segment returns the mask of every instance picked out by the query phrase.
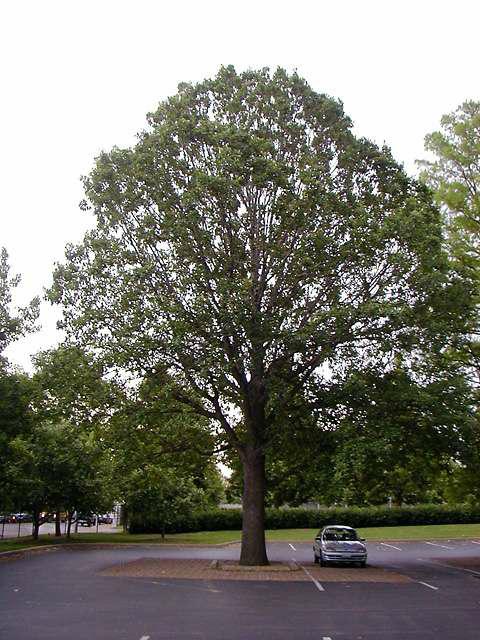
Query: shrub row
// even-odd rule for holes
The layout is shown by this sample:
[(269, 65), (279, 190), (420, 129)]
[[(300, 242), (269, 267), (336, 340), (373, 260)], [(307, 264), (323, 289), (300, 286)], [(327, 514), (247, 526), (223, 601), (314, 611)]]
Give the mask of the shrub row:
[[(403, 525), (459, 524), (474, 523), (480, 522), (480, 505), (428, 505), (403, 506), (401, 507), (345, 507), (323, 508), (318, 510), (295, 508), (267, 509), (266, 522), (266, 529), (309, 528), (320, 528), (329, 524), (343, 524), (355, 527), (396, 526)], [(201, 531), (240, 530), (242, 526), (242, 511), (234, 509), (217, 509), (211, 511), (188, 514), (171, 518), (165, 529), (167, 533), (175, 533)], [(132, 515), (129, 527), (130, 533), (159, 533), (163, 530), (161, 521), (153, 517), (146, 518), (140, 512)]]

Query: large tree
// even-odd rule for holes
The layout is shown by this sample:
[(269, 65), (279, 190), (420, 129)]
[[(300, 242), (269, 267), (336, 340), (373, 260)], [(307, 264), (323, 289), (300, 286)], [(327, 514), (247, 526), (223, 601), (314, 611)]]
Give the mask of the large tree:
[[(265, 450), (276, 431), (285, 426), (283, 405), (308, 382), (356, 359), (375, 360), (399, 350), (412, 350), (417, 343), (459, 325), (459, 306), (468, 307), (468, 297), (449, 272), (441, 251), (440, 218), (426, 188), (408, 177), (387, 151), (351, 134), (351, 123), (339, 102), (316, 92), (296, 74), (264, 70), (237, 74), (232, 67), (222, 68), (215, 78), (195, 85), (185, 84), (152, 114), (135, 147), (101, 154), (85, 184), (85, 208), (92, 208), (98, 223), (79, 246), (68, 246), (65, 264), (57, 266), (50, 298), (64, 307), (64, 329), (81, 344), (95, 349), (108, 362), (138, 375), (154, 372), (168, 376), (172, 393), (213, 424), (215, 432), (238, 453), (244, 472), (241, 564), (267, 564), (264, 533)], [(452, 288), (456, 294), (456, 307), (444, 305)]]

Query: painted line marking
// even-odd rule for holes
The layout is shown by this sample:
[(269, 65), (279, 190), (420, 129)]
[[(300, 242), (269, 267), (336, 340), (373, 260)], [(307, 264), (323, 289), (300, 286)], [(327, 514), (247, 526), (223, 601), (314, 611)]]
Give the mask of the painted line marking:
[(142, 640), (150, 640), (150, 636), (143, 636), (139, 639)]
[(296, 549), (290, 542), (289, 545), (295, 552), (296, 550)]
[(478, 541), (472, 541), (474, 540), (470, 541), (471, 543), (480, 545), (480, 542)]
[(393, 545), (392, 545), (385, 543), (382, 542), (381, 545), (395, 549), (399, 551), (402, 551), (402, 549)]
[(419, 584), (423, 585), (431, 589), (435, 590), (439, 590), (439, 587), (434, 586), (424, 582), (419, 581)]
[(456, 547), (447, 546), (436, 543), (426, 541), (425, 544), (438, 547), (449, 550), (454, 550), (455, 548)]
[(316, 580), (304, 566), (300, 565), (303, 570), (306, 574), (312, 581), (315, 585), (319, 591), (325, 591), (324, 587)]
[(480, 576), (480, 572), (458, 566), (445, 564), (437, 562), (430, 562), (427, 564), (430, 564), (440, 566), (446, 568), (462, 571), (474, 574)]
[(324, 636), (323, 638), (322, 636), (322, 640), (332, 640), (331, 637), (328, 637)]

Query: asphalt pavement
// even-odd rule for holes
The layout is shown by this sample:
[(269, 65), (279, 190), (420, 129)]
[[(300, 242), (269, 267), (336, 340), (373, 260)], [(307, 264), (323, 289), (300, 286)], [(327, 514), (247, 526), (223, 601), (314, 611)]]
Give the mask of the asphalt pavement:
[[(321, 578), (307, 582), (258, 582), (138, 578), (99, 575), (101, 571), (113, 566), (142, 558), (217, 559), (238, 559), (239, 545), (218, 548), (140, 547), (101, 549), (86, 548), (50, 550), (18, 559), (0, 561), (0, 640), (53, 640), (66, 637), (70, 640), (228, 640), (478, 640), (480, 636), (480, 540), (368, 543), (370, 565), (407, 576), (410, 580), (404, 583), (321, 582)], [(291, 542), (269, 544), (269, 559), (287, 562), (293, 559), (307, 570), (313, 567), (311, 544)]]

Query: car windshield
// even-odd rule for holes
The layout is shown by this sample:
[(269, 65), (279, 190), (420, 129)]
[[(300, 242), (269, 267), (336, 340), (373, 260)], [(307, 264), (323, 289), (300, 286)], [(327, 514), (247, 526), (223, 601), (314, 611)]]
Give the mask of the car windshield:
[(356, 532), (352, 529), (340, 529), (329, 529), (325, 530), (323, 536), (325, 540), (334, 541), (353, 541), (358, 539)]

